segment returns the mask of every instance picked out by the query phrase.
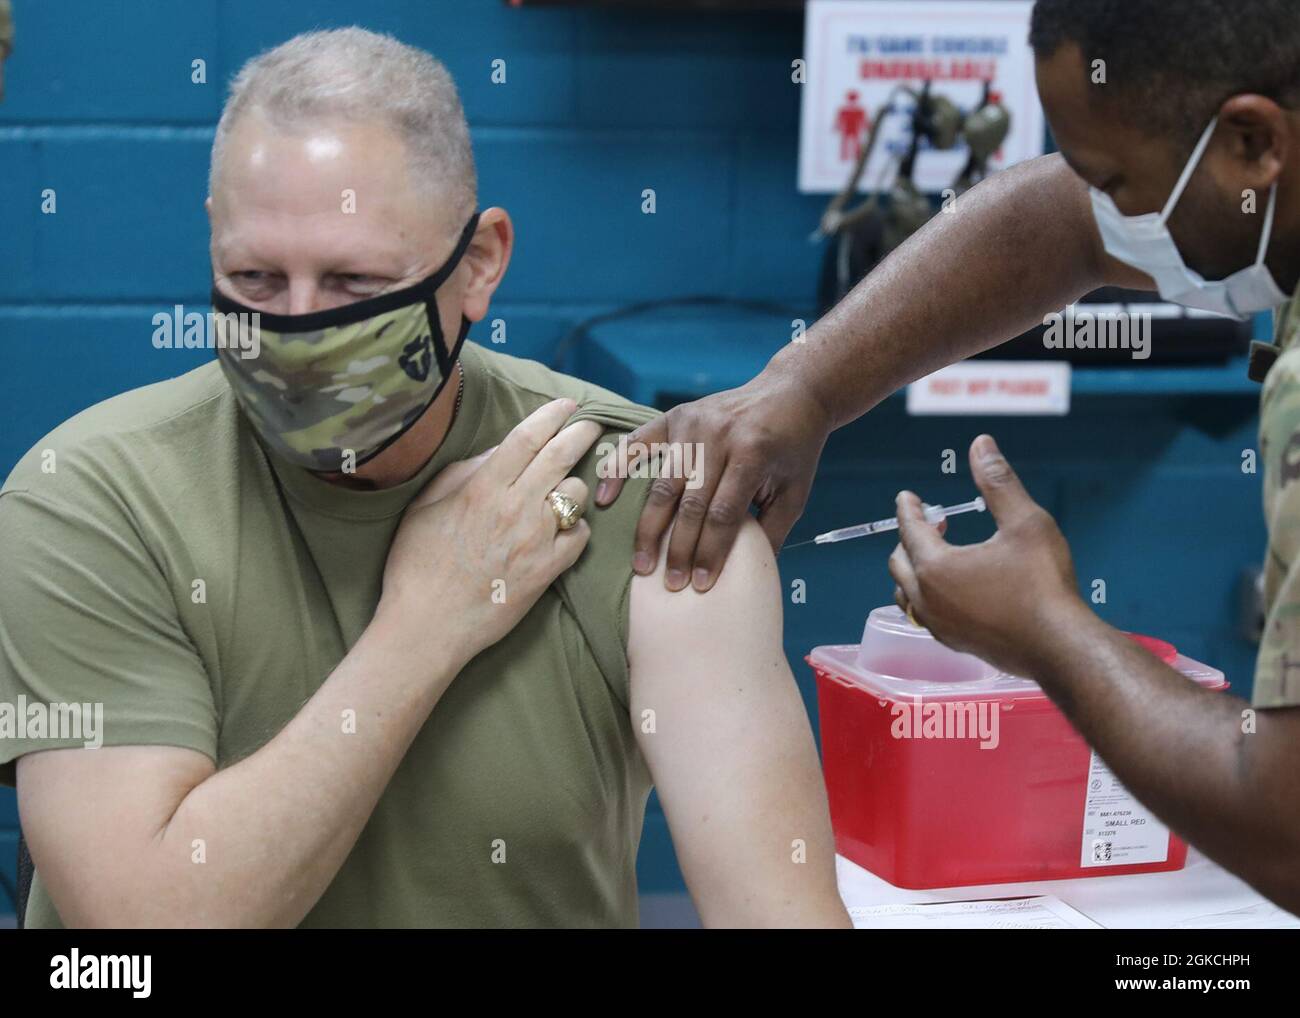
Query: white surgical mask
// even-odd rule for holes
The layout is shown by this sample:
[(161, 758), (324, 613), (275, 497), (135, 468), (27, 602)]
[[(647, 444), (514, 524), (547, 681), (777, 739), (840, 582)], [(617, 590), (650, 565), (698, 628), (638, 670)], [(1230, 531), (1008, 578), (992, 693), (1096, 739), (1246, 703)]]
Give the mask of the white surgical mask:
[(1093, 211), (1107, 253), (1144, 272), (1154, 280), (1163, 299), (1187, 306), (1241, 319), (1260, 311), (1275, 309), (1289, 299), (1279, 288), (1264, 262), (1274, 220), (1276, 183), (1270, 189), (1262, 232), (1255, 262), (1221, 280), (1207, 280), (1185, 264), (1166, 224), (1209, 142), (1217, 122), (1217, 115), (1204, 131), (1162, 211), (1135, 216), (1124, 216), (1109, 196), (1098, 189), (1089, 188)]

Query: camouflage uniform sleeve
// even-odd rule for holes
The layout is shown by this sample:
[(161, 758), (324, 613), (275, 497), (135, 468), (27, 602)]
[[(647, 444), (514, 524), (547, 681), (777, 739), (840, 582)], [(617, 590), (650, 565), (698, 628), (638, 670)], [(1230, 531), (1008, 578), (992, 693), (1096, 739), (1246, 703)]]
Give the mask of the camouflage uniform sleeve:
[(13, 51), (13, 38), (14, 34), (12, 12), (10, 0), (0, 0), (0, 59), (6, 58)]
[(1283, 350), (1265, 378), (1261, 399), (1259, 444), (1263, 473), (1263, 503), (1269, 540), (1264, 568), (1265, 625), (1258, 654), (1252, 704), (1264, 708), (1300, 705), (1300, 345), (1294, 342), (1300, 326), (1293, 302), (1278, 311), (1275, 341)]

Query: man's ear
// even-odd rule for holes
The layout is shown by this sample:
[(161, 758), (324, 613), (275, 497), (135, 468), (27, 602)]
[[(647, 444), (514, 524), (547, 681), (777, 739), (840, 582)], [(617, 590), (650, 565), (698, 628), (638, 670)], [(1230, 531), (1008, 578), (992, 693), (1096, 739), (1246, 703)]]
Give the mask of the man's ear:
[(1226, 100), (1219, 111), (1220, 123), (1226, 125), (1230, 133), (1229, 157), (1246, 168), (1245, 186), (1258, 190), (1267, 190), (1279, 177), (1288, 157), (1291, 137), (1287, 113), (1273, 100), (1260, 95), (1240, 94)]
[(465, 263), (469, 270), (462, 306), (464, 315), (472, 321), (478, 321), (486, 316), (491, 299), (505, 274), (512, 253), (514, 240), (513, 224), (507, 212), (501, 207), (492, 207), (482, 211), (474, 238), (465, 256)]

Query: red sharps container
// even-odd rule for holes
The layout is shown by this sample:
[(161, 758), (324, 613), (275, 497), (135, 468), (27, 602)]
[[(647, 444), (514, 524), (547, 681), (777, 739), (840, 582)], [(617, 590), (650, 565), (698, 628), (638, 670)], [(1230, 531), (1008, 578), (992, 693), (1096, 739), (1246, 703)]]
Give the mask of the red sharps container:
[[(1034, 681), (1003, 673), (978, 658), (947, 649), (893, 605), (870, 612), (860, 645), (817, 646), (806, 658), (816, 672), (823, 765), (838, 853), (903, 888), (928, 888), (1176, 870), (1185, 864), (1186, 844), (1124, 788)], [(1222, 672), (1180, 655), (1172, 645), (1149, 637), (1131, 637), (1189, 679), (1214, 690), (1228, 687)]]

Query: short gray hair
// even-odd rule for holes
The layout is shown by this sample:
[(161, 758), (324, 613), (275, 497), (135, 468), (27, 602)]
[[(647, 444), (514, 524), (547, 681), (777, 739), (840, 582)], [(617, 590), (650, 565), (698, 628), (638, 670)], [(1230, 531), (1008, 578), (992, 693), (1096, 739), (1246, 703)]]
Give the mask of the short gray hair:
[(225, 143), (236, 120), (251, 108), (289, 132), (308, 122), (335, 119), (385, 122), (395, 129), (407, 147), (414, 184), (451, 202), (458, 219), (467, 219), (477, 206), (477, 181), (468, 127), (454, 81), (444, 66), (428, 53), (389, 36), (357, 27), (302, 33), (246, 62), (233, 81), (215, 133), (209, 172), (209, 193), (215, 190)]

